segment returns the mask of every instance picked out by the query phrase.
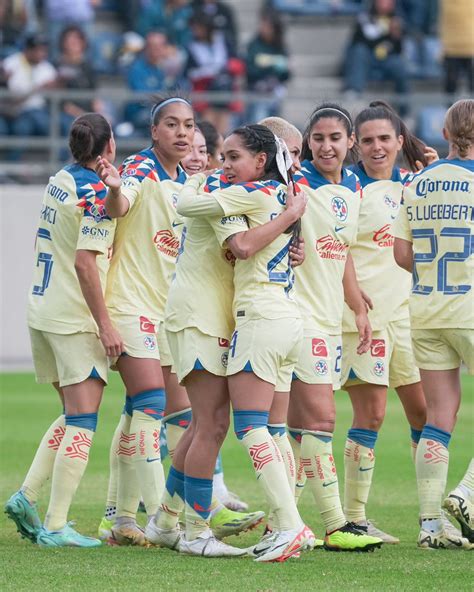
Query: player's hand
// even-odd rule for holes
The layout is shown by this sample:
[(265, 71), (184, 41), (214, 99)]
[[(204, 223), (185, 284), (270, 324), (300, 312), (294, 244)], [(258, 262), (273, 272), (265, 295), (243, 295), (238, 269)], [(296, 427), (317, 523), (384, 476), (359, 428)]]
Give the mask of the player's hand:
[(308, 200), (308, 196), (304, 191), (300, 190), (296, 194), (294, 185), (291, 181), (288, 185), (286, 200), (286, 210), (292, 214), (293, 221), (298, 220), (304, 214)]
[(360, 292), (363, 300), (366, 306), (366, 311), (373, 310), (373, 303), (371, 299), (366, 292), (361, 289), (360, 288)]
[(439, 160), (439, 156), (437, 152), (434, 148), (427, 146), (426, 145), (424, 152), (425, 159), (426, 161), (426, 165), (424, 165), (421, 161), (417, 160), (416, 163), (416, 167), (418, 172), (422, 170), (427, 166), (438, 160)]
[(291, 267), (295, 267), (299, 266), (304, 262), (305, 258), (305, 252), (304, 239), (300, 236), (296, 244), (292, 243), (289, 248), (290, 263)]
[(372, 338), (372, 331), (370, 323), (368, 318), (367, 313), (360, 313), (355, 316), (355, 322), (358, 330), (359, 336), (359, 344), (357, 348), (357, 354), (361, 355), (365, 353), (369, 350)]
[(122, 181), (119, 173), (112, 163), (111, 163), (105, 158), (101, 156), (97, 156), (97, 173), (105, 185), (112, 189), (120, 189)]
[(107, 325), (109, 326), (104, 327), (99, 330), (99, 337), (108, 357), (113, 358), (120, 356), (124, 351), (124, 346), (123, 341), (119, 333), (112, 325)]

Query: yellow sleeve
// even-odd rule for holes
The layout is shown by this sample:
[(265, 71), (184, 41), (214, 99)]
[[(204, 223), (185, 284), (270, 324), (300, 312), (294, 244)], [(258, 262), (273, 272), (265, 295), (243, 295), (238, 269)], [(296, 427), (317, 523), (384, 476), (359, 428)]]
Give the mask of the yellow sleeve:
[(76, 249), (95, 251), (105, 255), (113, 244), (116, 222), (107, 217), (102, 218), (98, 221), (90, 216), (83, 216), (80, 226)]
[(258, 189), (250, 192), (240, 185), (235, 185), (216, 191), (218, 201), (222, 208), (226, 217), (233, 216), (237, 216), (245, 214), (249, 214), (259, 209), (258, 202)]
[(223, 210), (216, 198), (217, 192), (211, 194), (203, 192), (202, 187), (206, 179), (205, 174), (199, 173), (188, 178), (179, 194), (176, 207), (178, 214), (187, 217), (201, 217), (222, 216)]
[(223, 247), (228, 238), (238, 233), (248, 231), (248, 224), (245, 216), (226, 216), (224, 217), (217, 217), (210, 220), (209, 221), (213, 229), (219, 243)]
[(396, 237), (405, 240), (409, 242), (413, 242), (411, 230), (409, 224), (408, 215), (406, 205), (402, 204), (397, 218), (394, 223), (392, 228), (393, 234)]

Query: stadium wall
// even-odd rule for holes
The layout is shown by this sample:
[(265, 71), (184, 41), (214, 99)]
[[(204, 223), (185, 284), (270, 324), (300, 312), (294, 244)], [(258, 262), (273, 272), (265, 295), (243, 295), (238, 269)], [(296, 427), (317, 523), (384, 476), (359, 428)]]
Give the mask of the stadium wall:
[(1, 283), (0, 300), (1, 327), (0, 336), (0, 371), (6, 371), (33, 368), (26, 317), (26, 307), (34, 260), (34, 244), (44, 186), (28, 185), (2, 185), (0, 200), (0, 279)]

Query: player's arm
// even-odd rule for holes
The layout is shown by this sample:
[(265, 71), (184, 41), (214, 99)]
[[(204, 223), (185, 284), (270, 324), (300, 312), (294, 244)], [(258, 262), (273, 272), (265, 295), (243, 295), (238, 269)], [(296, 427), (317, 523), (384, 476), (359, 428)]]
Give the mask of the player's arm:
[(99, 252), (82, 249), (76, 250), (75, 269), (84, 298), (99, 329), (99, 336), (108, 357), (117, 357), (124, 351), (122, 338), (113, 326), (110, 320), (104, 299), (96, 259)]
[(203, 173), (198, 173), (188, 178), (185, 183), (179, 194), (176, 206), (177, 213), (186, 217), (201, 217), (224, 216), (224, 210), (217, 200), (214, 194), (204, 193), (203, 186), (206, 180), (206, 175)]
[(305, 210), (307, 202), (307, 197), (303, 190), (294, 195), (293, 185), (289, 184), (288, 189), (286, 208), (282, 213), (263, 225), (233, 235), (227, 239), (227, 243), (234, 256), (239, 259), (247, 259), (251, 257), (275, 240), (278, 236), (284, 232), (302, 216)]
[(125, 216), (129, 210), (130, 204), (129, 200), (121, 193), (122, 184), (122, 180), (118, 171), (107, 159), (99, 156), (97, 159), (97, 172), (102, 181), (109, 188), (105, 202), (105, 206), (108, 216), (112, 218), (117, 218)]
[(412, 273), (413, 267), (413, 246), (411, 242), (407, 240), (400, 238), (396, 237), (394, 244), (394, 257), (397, 264), (408, 272)]
[(358, 284), (354, 263), (351, 255), (349, 252), (346, 262), (343, 279), (344, 297), (345, 301), (354, 313), (355, 317), (355, 321), (359, 335), (359, 345), (356, 352), (360, 355), (368, 351), (372, 337), (372, 331), (367, 313), (367, 307)]

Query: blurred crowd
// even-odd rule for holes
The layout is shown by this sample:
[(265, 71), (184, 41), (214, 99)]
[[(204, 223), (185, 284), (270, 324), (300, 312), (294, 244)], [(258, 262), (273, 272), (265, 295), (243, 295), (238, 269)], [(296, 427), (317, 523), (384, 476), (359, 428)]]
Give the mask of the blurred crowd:
[[(267, 0), (263, 2), (255, 33), (243, 47), (232, 5), (228, 2), (208, 0), (0, 0), (0, 85), (9, 90), (11, 95), (0, 100), (0, 135), (47, 135), (50, 124), (50, 110), (43, 93), (45, 89), (96, 90), (99, 77), (121, 77), (132, 92), (155, 93), (177, 87), (194, 93), (221, 92), (196, 101), (196, 111), (225, 133), (233, 119), (255, 121), (270, 115), (278, 115), (291, 74), (285, 40), (284, 15), (300, 12), (318, 14), (355, 13), (353, 31), (341, 62), (342, 90), (348, 99), (360, 95), (371, 81), (390, 82), (400, 98), (399, 109), (404, 112), (412, 78), (444, 80), (439, 89), (455, 94), (463, 77), (471, 93), (473, 89), (474, 15), (472, 0)], [(111, 101), (72, 99), (61, 103), (60, 133), (66, 134), (73, 119), (85, 111), (93, 110), (108, 116), (120, 136), (143, 135), (149, 126), (149, 107), (141, 98), (118, 109)], [(263, 98), (246, 105), (228, 98), (237, 90), (253, 91)], [(104, 15), (113, 15), (113, 27), (99, 26)]]

